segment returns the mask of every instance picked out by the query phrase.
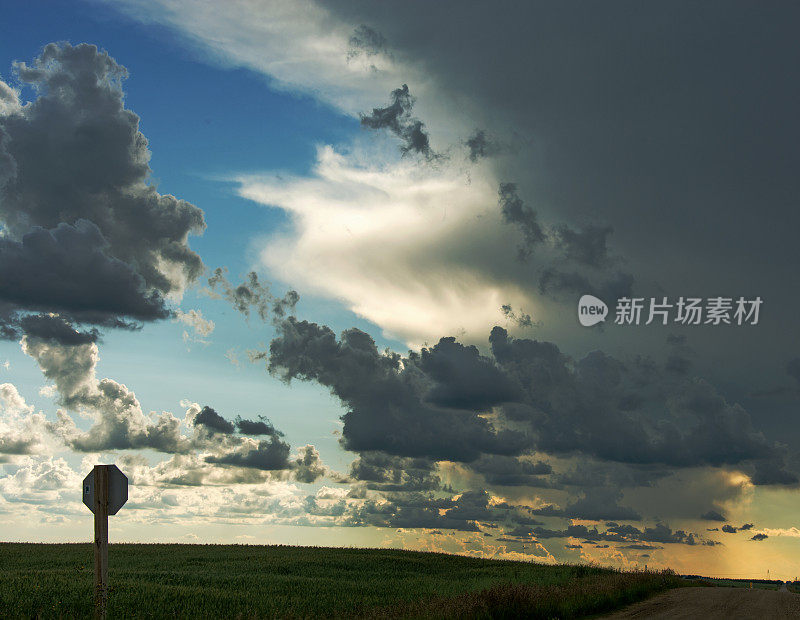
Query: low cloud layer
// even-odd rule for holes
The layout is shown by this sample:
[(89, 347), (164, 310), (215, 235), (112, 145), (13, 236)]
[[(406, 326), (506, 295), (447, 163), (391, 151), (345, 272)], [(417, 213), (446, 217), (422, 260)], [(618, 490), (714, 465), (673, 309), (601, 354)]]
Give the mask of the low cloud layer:
[[(530, 444), (524, 433), (498, 429), (477, 414), (504, 399), (503, 393), (479, 391), (475, 406), (465, 410), (463, 406), (448, 407), (447, 398), (464, 398), (443, 381), (440, 385), (444, 388), (441, 393), (432, 395), (433, 400), (425, 398), (425, 377), (405, 368), (405, 364), (414, 369), (417, 359), (403, 360), (404, 368), (400, 367), (400, 356), (391, 353), (380, 354), (371, 336), (357, 329), (346, 330), (339, 341), (329, 328), (291, 317), (280, 325), (280, 335), (269, 346), (269, 371), (287, 381), (297, 378), (317, 381), (332, 390), (350, 410), (344, 415), (343, 446), (352, 451), (380, 450), (399, 456), (424, 456), (439, 460), (472, 461), (483, 453), (496, 454), (518, 454)], [(463, 380), (461, 374), (456, 372), (453, 381)], [(428, 355), (435, 357), (438, 351), (434, 347)], [(438, 398), (446, 405), (439, 407), (434, 401)]]
[[(796, 484), (796, 475), (785, 470), (785, 449), (756, 432), (746, 411), (738, 405), (729, 403), (705, 380), (691, 377), (676, 377), (652, 361), (639, 358), (623, 362), (597, 350), (576, 361), (567, 357), (553, 343), (511, 338), (505, 330), (495, 326), (489, 338), (492, 357), (483, 357), (475, 347), (465, 347), (452, 338), (442, 338), (437, 345), (402, 358), (393, 352), (380, 353), (371, 337), (358, 329), (345, 330), (338, 340), (329, 328), (290, 317), (279, 325), (279, 331), (269, 348), (269, 372), (285, 380), (313, 380), (329, 388), (345, 405), (342, 445), (352, 451), (383, 451), (397, 456), (471, 462), (483, 455), (516, 456), (535, 449), (555, 455), (581, 454), (586, 457), (633, 466), (663, 466), (675, 468), (702, 466), (738, 466), (748, 468), (755, 484)], [(488, 413), (501, 413), (500, 417), (486, 418)]]
[[(0, 453), (26, 454), (35, 440), (42, 441), (31, 431), (38, 426), (41, 434), (54, 437), (76, 452), (93, 453), (147, 449), (180, 456), (183, 469), (190, 463), (197, 484), (216, 474), (203, 467), (203, 463), (222, 467), (269, 472), (284, 472), (302, 482), (312, 482), (328, 472), (313, 445), (302, 448), (296, 460), (290, 459), (290, 446), (282, 439), (283, 435), (266, 418), (246, 419), (239, 416), (232, 421), (222, 416), (213, 407), (190, 404), (183, 420), (166, 411), (146, 413), (133, 392), (124, 385), (108, 378), (98, 379), (96, 374), (99, 352), (96, 342), (66, 344), (25, 335), (22, 340), (22, 350), (36, 361), (45, 377), (52, 383), (57, 402), (65, 408), (57, 411), (55, 422), (45, 422), (42, 415), (29, 416), (23, 425), (18, 413), (5, 412), (2, 419), (9, 432), (0, 433)], [(68, 411), (75, 411), (94, 420), (88, 431), (80, 429)], [(6, 391), (14, 410), (26, 407), (11, 385)], [(16, 428), (12, 434), (12, 422)]]

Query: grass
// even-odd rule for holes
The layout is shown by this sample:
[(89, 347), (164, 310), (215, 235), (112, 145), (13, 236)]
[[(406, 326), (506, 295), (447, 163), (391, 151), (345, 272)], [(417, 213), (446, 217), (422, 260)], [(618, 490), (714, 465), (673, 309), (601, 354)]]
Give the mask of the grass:
[(721, 578), (704, 577), (692, 575), (686, 578), (697, 580), (705, 585), (721, 587), (735, 587), (748, 589), (751, 588), (755, 589), (778, 590), (784, 582), (779, 580), (755, 579), (743, 579)]
[(773, 582), (765, 580), (720, 579), (707, 579), (714, 585), (726, 587), (735, 587), (761, 589), (773, 590), (777, 590), (780, 588), (781, 582)]
[[(110, 575), (109, 618), (144, 617), (426, 617), (488, 617), (569, 618), (606, 611), (683, 583), (681, 579), (669, 573), (640, 572), (628, 573), (590, 566), (562, 565), (556, 566), (387, 549), (345, 549), (275, 546), (219, 545), (143, 545), (113, 544), (109, 552)], [(87, 617), (92, 615), (93, 554), (91, 544), (57, 545), (4, 543), (0, 545), (0, 617)]]

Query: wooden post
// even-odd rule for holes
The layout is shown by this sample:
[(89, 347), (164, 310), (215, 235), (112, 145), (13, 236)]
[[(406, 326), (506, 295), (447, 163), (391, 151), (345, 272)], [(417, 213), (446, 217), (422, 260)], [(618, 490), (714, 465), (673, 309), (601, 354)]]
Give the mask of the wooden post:
[(94, 495), (95, 502), (94, 519), (94, 525), (95, 537), (94, 542), (95, 574), (95, 618), (102, 620), (106, 619), (108, 571), (108, 465), (95, 465), (94, 470), (94, 480), (95, 484)]

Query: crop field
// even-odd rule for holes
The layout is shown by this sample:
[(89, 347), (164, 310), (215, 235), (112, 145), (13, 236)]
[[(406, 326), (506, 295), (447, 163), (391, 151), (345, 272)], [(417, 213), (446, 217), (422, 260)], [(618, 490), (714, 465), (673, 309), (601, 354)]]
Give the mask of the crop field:
[(730, 579), (719, 579), (705, 578), (709, 583), (716, 586), (727, 587), (755, 588), (759, 589), (778, 590), (783, 582), (777, 581), (762, 580)]
[[(385, 549), (319, 548), (289, 546), (116, 544), (109, 547), (109, 618), (152, 617), (445, 617), (522, 615), (535, 618), (574, 617), (610, 610), (683, 583), (672, 574), (648, 572), (625, 573), (596, 567), (561, 565), (557, 566)], [(0, 617), (87, 617), (92, 615), (93, 552), (90, 544), (31, 544), (1, 543), (0, 548)]]

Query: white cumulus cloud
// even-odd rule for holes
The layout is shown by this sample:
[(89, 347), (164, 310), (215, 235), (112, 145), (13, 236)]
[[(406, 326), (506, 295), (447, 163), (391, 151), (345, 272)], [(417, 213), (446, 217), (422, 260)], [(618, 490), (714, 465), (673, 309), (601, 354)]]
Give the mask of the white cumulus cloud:
[[(381, 326), (387, 334), (413, 345), (437, 341), (442, 334), (464, 334), (484, 340), (492, 325), (508, 322), (500, 307), (508, 303), (536, 316), (537, 303), (509, 274), (506, 265), (515, 263), (516, 237), (509, 243), (509, 235), (516, 233), (501, 220), (495, 181), (475, 167), (469, 175), (458, 165), (444, 162), (432, 167), (408, 160), (376, 162), (356, 154), (341, 154), (328, 145), (319, 148), (313, 175), (306, 178), (240, 176), (240, 194), (259, 203), (283, 209), (292, 217), (294, 231), (269, 239), (260, 255), (264, 263), (275, 275), (305, 291), (343, 300), (353, 312)], [(492, 256), (498, 256), (496, 267), (492, 263)]]

